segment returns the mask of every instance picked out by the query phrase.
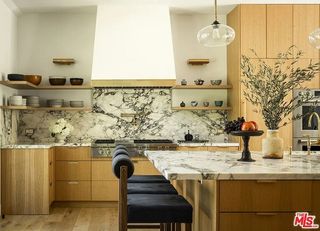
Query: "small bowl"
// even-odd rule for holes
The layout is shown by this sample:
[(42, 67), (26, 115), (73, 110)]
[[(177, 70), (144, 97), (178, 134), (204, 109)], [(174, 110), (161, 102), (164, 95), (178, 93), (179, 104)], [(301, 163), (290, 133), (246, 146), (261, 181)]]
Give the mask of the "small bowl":
[(84, 78), (70, 78), (70, 84), (73, 85), (82, 85), (84, 80), (82, 79)]
[(39, 85), (40, 84), (42, 80), (42, 76), (40, 75), (25, 75), (25, 80), (35, 85)]
[(70, 107), (79, 107), (79, 108), (84, 106), (84, 102), (82, 101), (70, 101)]
[(191, 101), (191, 105), (192, 107), (196, 107), (198, 104), (198, 102), (196, 101)]
[(223, 101), (216, 101), (214, 102), (216, 107), (221, 107), (223, 105)]
[(203, 106), (206, 107), (208, 107), (210, 103), (208, 102), (203, 102)]
[(222, 82), (222, 80), (212, 80), (210, 81), (212, 85), (220, 85)]
[(7, 76), (8, 80), (13, 81), (23, 81), (25, 80), (25, 76), (21, 74), (8, 74)]
[(200, 79), (198, 79), (194, 81), (196, 85), (203, 85), (204, 84), (204, 80)]
[(49, 83), (52, 85), (65, 85), (66, 81), (66, 77), (58, 76), (50, 76), (49, 79)]

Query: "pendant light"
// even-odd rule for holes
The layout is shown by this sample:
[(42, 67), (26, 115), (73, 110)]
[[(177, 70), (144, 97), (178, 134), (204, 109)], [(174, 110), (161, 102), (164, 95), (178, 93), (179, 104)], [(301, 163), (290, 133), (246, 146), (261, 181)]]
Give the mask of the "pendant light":
[(215, 0), (215, 21), (210, 25), (203, 28), (198, 32), (197, 37), (199, 43), (207, 47), (214, 47), (225, 46), (229, 44), (233, 41), (235, 37), (235, 33), (234, 29), (224, 24), (220, 24), (217, 19), (217, 0)]
[(313, 47), (314, 46), (316, 49), (320, 49), (320, 28), (319, 28), (314, 31), (310, 33), (309, 37), (309, 41)]

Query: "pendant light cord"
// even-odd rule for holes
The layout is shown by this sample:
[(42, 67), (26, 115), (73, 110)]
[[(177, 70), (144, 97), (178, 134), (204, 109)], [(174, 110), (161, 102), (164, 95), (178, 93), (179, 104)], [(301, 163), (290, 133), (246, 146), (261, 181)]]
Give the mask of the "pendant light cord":
[(214, 11), (215, 15), (215, 21), (217, 21), (217, 0), (215, 0), (215, 7)]

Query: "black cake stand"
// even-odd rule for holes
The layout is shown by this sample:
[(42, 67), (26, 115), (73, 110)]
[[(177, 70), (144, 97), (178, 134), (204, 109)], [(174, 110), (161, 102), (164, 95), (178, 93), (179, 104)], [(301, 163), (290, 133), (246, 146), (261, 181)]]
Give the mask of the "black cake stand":
[(234, 136), (240, 136), (242, 137), (244, 146), (241, 159), (238, 159), (238, 161), (252, 162), (256, 161), (255, 160), (251, 158), (251, 154), (249, 150), (249, 141), (251, 136), (261, 136), (264, 132), (261, 130), (257, 130), (259, 131), (233, 131), (230, 133)]

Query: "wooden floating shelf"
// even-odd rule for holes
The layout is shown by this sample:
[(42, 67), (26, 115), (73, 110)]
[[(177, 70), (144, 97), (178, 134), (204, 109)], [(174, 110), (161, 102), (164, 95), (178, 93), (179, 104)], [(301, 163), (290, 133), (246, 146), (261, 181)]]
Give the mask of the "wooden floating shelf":
[(176, 85), (171, 88), (173, 89), (231, 89), (232, 87), (232, 85)]
[(26, 110), (43, 111), (92, 111), (92, 108), (84, 107), (79, 108), (77, 107), (38, 107), (20, 106), (0, 106), (1, 109), (12, 110)]
[(172, 110), (232, 110), (232, 108), (230, 107), (202, 107), (198, 106), (196, 107), (188, 106), (186, 107), (172, 107)]
[(75, 63), (75, 60), (71, 58), (53, 58), (53, 62), (54, 64), (65, 65), (70, 65)]
[(193, 65), (201, 65), (208, 64), (210, 62), (209, 59), (188, 59), (187, 62), (188, 64)]
[(89, 89), (93, 88), (89, 85), (63, 85), (59, 86), (47, 85), (35, 85), (26, 81), (0, 81), (0, 84), (14, 89), (31, 89), (36, 90), (34, 89), (41, 90), (74, 90)]

